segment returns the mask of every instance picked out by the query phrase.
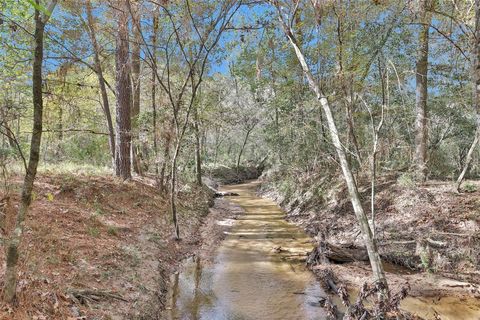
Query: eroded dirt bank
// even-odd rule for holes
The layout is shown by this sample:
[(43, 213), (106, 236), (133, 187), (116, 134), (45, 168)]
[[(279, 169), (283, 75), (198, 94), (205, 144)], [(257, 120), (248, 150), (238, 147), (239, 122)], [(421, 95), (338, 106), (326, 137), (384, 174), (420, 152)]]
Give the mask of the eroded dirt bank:
[[(157, 319), (165, 301), (169, 275), (173, 273), (181, 261), (199, 251), (206, 258), (221, 239), (228, 224), (221, 225), (216, 221), (232, 218), (241, 211), (224, 200), (218, 198), (207, 216), (213, 201), (211, 191), (206, 188), (186, 187), (179, 194), (179, 216), (182, 240), (175, 242), (166, 198), (158, 192), (152, 179), (143, 178), (124, 183), (112, 177), (70, 174), (42, 174), (35, 184), (35, 197), (26, 221), (25, 238), (21, 245), (21, 255), (17, 304), (15, 308), (1, 306), (0, 319)], [(21, 179), (15, 179), (9, 194), (0, 194), (3, 232), (10, 230), (17, 203)], [(4, 252), (0, 250), (0, 259), (4, 260)], [(0, 277), (4, 272), (3, 264), (0, 268)]]
[[(376, 226), (381, 254), (387, 262), (387, 275), (394, 291), (405, 285), (410, 285), (410, 297), (405, 300), (403, 304), (407, 309), (423, 310), (418, 314), (432, 320), (436, 312), (442, 315), (441, 319), (480, 319), (479, 262), (479, 212), (478, 192), (456, 194), (449, 183), (433, 182), (420, 187), (405, 184), (395, 176), (381, 178), (378, 188), (376, 207)], [(345, 188), (340, 180), (330, 181), (316, 177), (314, 182), (305, 180), (291, 187), (286, 187), (278, 173), (267, 177), (260, 193), (274, 200), (286, 210), (286, 218), (304, 228), (305, 231), (318, 240), (341, 246), (362, 246), (362, 241)], [(369, 265), (365, 262), (351, 262), (342, 264), (318, 265), (313, 267), (315, 273), (324, 268), (331, 268), (337, 277), (352, 288), (357, 288), (370, 279)], [(360, 188), (365, 208), (369, 208), (369, 187)]]

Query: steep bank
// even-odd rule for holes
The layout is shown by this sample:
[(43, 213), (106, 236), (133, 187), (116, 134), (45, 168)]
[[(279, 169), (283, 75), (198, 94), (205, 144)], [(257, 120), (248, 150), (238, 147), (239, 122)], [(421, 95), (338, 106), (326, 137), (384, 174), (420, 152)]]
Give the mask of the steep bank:
[[(163, 308), (168, 284), (168, 277), (184, 259), (203, 247), (212, 250), (223, 234), (222, 227), (217, 225), (215, 219), (233, 214), (223, 200), (218, 200), (208, 215), (209, 207), (213, 202), (211, 192), (206, 188), (184, 186), (179, 193), (179, 216), (182, 240), (174, 241), (166, 197), (158, 193), (153, 180), (143, 178), (124, 183), (112, 177), (72, 174), (42, 174), (35, 184), (35, 197), (26, 221), (25, 236), (21, 246), (17, 308), (13, 309), (2, 305), (0, 319), (158, 319), (158, 311)], [(10, 230), (18, 200), (21, 178), (13, 181), (9, 194), (1, 194), (3, 221), (3, 232)], [(4, 259), (4, 252), (0, 251), (0, 259)], [(4, 265), (0, 270), (3, 277)]]
[[(450, 295), (479, 296), (480, 273), (478, 268), (480, 260), (479, 241), (480, 204), (478, 200), (478, 182), (469, 182), (470, 193), (455, 194), (451, 183), (434, 181), (422, 186), (415, 186), (407, 175), (391, 175), (378, 178), (376, 202), (376, 228), (380, 252), (384, 260), (391, 263), (389, 276), (392, 282), (399, 286), (408, 282), (412, 287), (411, 295), (441, 296)], [(312, 236), (334, 245), (363, 247), (362, 241), (344, 183), (338, 176), (323, 176), (319, 174), (296, 174), (294, 179), (290, 174), (283, 172), (270, 172), (263, 177), (261, 193), (279, 203), (287, 212), (286, 218), (301, 226)], [(340, 265), (334, 269), (344, 279), (357, 287), (370, 276), (364, 262), (353, 262)], [(370, 188), (367, 180), (360, 177), (360, 190), (365, 208), (370, 216)], [(459, 280), (441, 281), (436, 278), (441, 276)], [(422, 277), (428, 281), (421, 281)]]
[(231, 167), (223, 165), (219, 165), (211, 167), (204, 167), (205, 183), (208, 184), (210, 182), (214, 184), (221, 184), (221, 185), (242, 183), (247, 180), (257, 179), (262, 173), (264, 169), (264, 163), (262, 162), (256, 165), (235, 167)]

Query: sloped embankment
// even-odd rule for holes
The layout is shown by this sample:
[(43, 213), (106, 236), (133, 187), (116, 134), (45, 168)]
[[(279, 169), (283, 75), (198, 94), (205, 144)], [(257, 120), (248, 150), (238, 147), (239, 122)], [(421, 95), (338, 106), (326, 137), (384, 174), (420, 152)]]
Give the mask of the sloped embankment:
[[(408, 278), (407, 273), (423, 271), (436, 275), (441, 275), (468, 282), (460, 285), (465, 292), (480, 296), (478, 285), (480, 281), (480, 199), (478, 191), (458, 194), (453, 191), (453, 185), (447, 182), (434, 181), (422, 186), (416, 186), (401, 176), (390, 175), (380, 178), (378, 183), (375, 209), (376, 213), (376, 229), (380, 253), (385, 260), (393, 264), (386, 267), (395, 273), (403, 273), (402, 278)], [(285, 174), (270, 172), (264, 179), (262, 190), (263, 195), (272, 198), (286, 210), (287, 218), (300, 225), (312, 236), (327, 243), (344, 248), (363, 248), (362, 239), (345, 186), (341, 179), (310, 175), (297, 175), (298, 181), (292, 182), (284, 179)], [(360, 178), (360, 190), (365, 209), (370, 217), (370, 190), (368, 182)], [(363, 266), (363, 263), (354, 262), (342, 266), (336, 270), (354, 265)], [(418, 289), (439, 293), (433, 286)], [(400, 270), (393, 265), (406, 267)]]
[(251, 165), (250, 166), (230, 167), (224, 165), (220, 165), (213, 167), (208, 167), (204, 168), (205, 172), (204, 173), (207, 179), (213, 182), (218, 183), (223, 185), (228, 184), (234, 184), (243, 182), (247, 180), (257, 179), (261, 175), (265, 164), (261, 163), (255, 166)]
[[(214, 229), (205, 231), (205, 217), (212, 202), (211, 193), (207, 188), (184, 188), (179, 195), (179, 216), (182, 240), (175, 242), (166, 198), (159, 193), (152, 180), (144, 178), (125, 183), (107, 176), (57, 175), (48, 176), (44, 174), (40, 176), (35, 185), (35, 197), (27, 218), (19, 268), (18, 306), (13, 310), (4, 305), (1, 310), (0, 319), (140, 319), (156, 318), (163, 305), (167, 278), (179, 262), (201, 246), (203, 241), (202, 232), (216, 233)], [(3, 231), (10, 231), (18, 199), (20, 183), (19, 179), (13, 182), (14, 189), (8, 195), (0, 194), (4, 216)], [(0, 259), (4, 260), (4, 252), (0, 250)], [(4, 275), (3, 265), (0, 269), (0, 277)], [(222, 211), (217, 215), (228, 214)]]

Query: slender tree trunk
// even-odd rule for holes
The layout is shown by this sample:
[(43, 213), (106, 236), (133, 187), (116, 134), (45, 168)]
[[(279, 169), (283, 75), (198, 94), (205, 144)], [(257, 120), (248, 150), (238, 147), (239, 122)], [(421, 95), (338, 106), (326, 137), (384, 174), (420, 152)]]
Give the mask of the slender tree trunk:
[(379, 134), (384, 124), (385, 110), (386, 107), (389, 102), (387, 97), (389, 96), (388, 92), (389, 90), (388, 73), (386, 77), (386, 82), (384, 79), (384, 75), (381, 69), (380, 60), (379, 58), (379, 75), (381, 83), (382, 93), (382, 97), (381, 118), (377, 128), (375, 127), (373, 115), (372, 110), (369, 110), (370, 115), (371, 119), (372, 133), (372, 139), (373, 145), (372, 149), (371, 170), (371, 197), (370, 201), (371, 217), (371, 228), (374, 239), (376, 235), (375, 212), (376, 183), (377, 173), (377, 159), (379, 139)]
[(176, 192), (177, 164), (177, 159), (179, 154), (180, 148), (180, 144), (181, 143), (177, 142), (172, 160), (171, 169), (171, 182), (170, 187), (171, 185), (170, 196), (170, 202), (171, 208), (172, 220), (175, 230), (175, 236), (178, 241), (180, 239), (179, 226), (177, 218), (176, 199)]
[(142, 40), (140, 26), (140, 6), (137, 1), (134, 8), (133, 17), (134, 22), (132, 27), (133, 31), (133, 43), (131, 63), (132, 69), (131, 69), (133, 92), (132, 100), (133, 100), (131, 111), (132, 123), (132, 129), (131, 158), (134, 172), (139, 175), (143, 175), (141, 164), (141, 158), (138, 154), (139, 136), (139, 125), (140, 103), (140, 95), (141, 91), (140, 82), (140, 52), (141, 50), (140, 45)]
[(130, 155), (131, 133), (131, 95), (132, 91), (130, 79), (129, 46), (128, 31), (129, 33), (128, 24), (128, 5), (125, 0), (121, 0), (120, 10), (118, 14), (118, 31), (116, 43), (116, 96), (117, 100), (116, 109), (116, 144), (115, 153), (116, 175), (126, 180), (131, 178), (131, 164)]
[(286, 35), (296, 54), (311, 89), (315, 94), (325, 113), (332, 141), (337, 153), (344, 178), (346, 182), (349, 193), (356, 218), (363, 236), (375, 280), (382, 285), (382, 294), (388, 297), (388, 287), (383, 267), (376, 243), (369, 225), (367, 215), (365, 214), (357, 187), (350, 165), (347, 160), (346, 154), (341, 143), (335, 121), (328, 100), (322, 92), (319, 86), (313, 76), (295, 37), (290, 28), (283, 20), (284, 19), (279, 11), (279, 17)]
[(426, 181), (427, 175), (427, 141), (428, 137), (427, 120), (428, 78), (429, 33), (429, 29), (431, 21), (431, 14), (427, 10), (429, 0), (418, 0), (419, 4), (418, 13), (421, 24), (418, 39), (418, 46), (416, 68), (416, 100), (415, 111), (416, 115), (415, 124), (415, 156), (414, 158), (416, 179), (421, 182)]
[[(277, 138), (275, 142), (275, 152), (280, 163), (281, 163), (282, 159), (282, 155), (280, 143), (280, 133), (279, 118), (280, 116), (279, 109), (275, 103), (274, 105), (274, 113), (275, 111), (274, 121), (276, 136)], [(275, 96), (276, 88), (276, 74), (274, 70), (274, 65), (273, 63), (269, 63), (270, 72), (272, 80), (272, 86)], [(273, 39), (269, 39), (272, 43), (271, 47), (272, 53), (272, 61), (275, 61), (276, 59), (275, 47), (273, 43)]]
[(473, 157), (473, 153), (479, 141), (480, 131), (480, 0), (475, 0), (475, 37), (474, 42), (475, 62), (473, 74), (474, 94), (474, 101), (473, 103), (475, 107), (476, 117), (476, 126), (477, 126), (474, 139), (469, 149), (466, 157), (464, 166), (456, 182), (456, 190), (460, 192), (461, 185)]
[(32, 193), (34, 182), (36, 176), (39, 159), (43, 125), (42, 66), (43, 61), (44, 33), (45, 26), (58, 1), (53, 0), (49, 5), (46, 13), (43, 15), (37, 10), (35, 10), (34, 54), (32, 80), (33, 105), (34, 109), (33, 127), (30, 148), (30, 155), (22, 189), (21, 200), (17, 214), (15, 226), (13, 231), (7, 243), (6, 252), (6, 264), (4, 288), (4, 302), (11, 303), (15, 300), (17, 277), (17, 273), (16, 269), (19, 255), (19, 247), (22, 237), (25, 218), (29, 207), (31, 203)]
[(13, 149), (17, 149), (17, 146), (16, 141), (10, 128), (8, 125), (8, 123), (4, 123), (3, 126), (5, 127), (6, 131), (6, 135), (8, 140), (9, 146)]
[(62, 105), (59, 105), (58, 108), (58, 121), (57, 126), (58, 134), (57, 138), (60, 142), (63, 141), (64, 136), (63, 135), (63, 128), (64, 130), (63, 123), (63, 109)]
[(210, 157), (207, 146), (207, 138), (209, 133), (208, 132), (208, 128), (204, 128), (204, 130), (202, 130), (200, 142), (200, 148), (203, 161), (207, 162), (208, 160), (209, 162)]
[(166, 180), (167, 179), (166, 175), (167, 159), (169, 158), (170, 152), (171, 143), (172, 139), (173, 125), (174, 124), (170, 123), (169, 130), (168, 134), (165, 140), (165, 144), (163, 160), (162, 167), (160, 173), (160, 180), (161, 192), (165, 192), (167, 188), (167, 184), (168, 184)]
[(237, 159), (236, 167), (238, 172), (240, 166), (241, 158), (248, 140), (250, 134), (253, 129), (252, 127), (252, 129), (248, 129), (239, 153)]
[(155, 11), (153, 15), (152, 24), (153, 24), (152, 45), (152, 68), (151, 83), (152, 99), (153, 137), (153, 144), (155, 161), (154, 162), (155, 172), (157, 179), (159, 175), (158, 156), (158, 145), (157, 122), (157, 118), (156, 95), (156, 75), (157, 71), (156, 69), (157, 65), (156, 56), (157, 51), (156, 48), (158, 28), (158, 20), (157, 11)]
[[(350, 148), (350, 141), (353, 148), (355, 158), (359, 166), (361, 166), (362, 162), (359, 145), (356, 136), (354, 126), (354, 122), (352, 113), (355, 106), (355, 102), (352, 93), (353, 90), (351, 81), (349, 81), (349, 77), (345, 75), (344, 70), (344, 26), (343, 28), (346, 13), (342, 8), (342, 2), (340, 1), (338, 6), (333, 6), (336, 19), (336, 25), (337, 51), (338, 73), (338, 82), (339, 82), (345, 98), (346, 98), (345, 108), (346, 122), (348, 127), (347, 136), (347, 148)], [(350, 155), (347, 154), (347, 159), (350, 160)], [(301, 44), (301, 39), (299, 39), (299, 40)]]
[(214, 156), (213, 163), (215, 167), (217, 165), (218, 157), (218, 153), (223, 140), (224, 139), (220, 139), (220, 134), (218, 126), (217, 128), (216, 126), (214, 136), (215, 134), (214, 151)]
[(477, 129), (476, 128), (474, 139), (470, 147), (466, 156), (464, 165), (462, 170), (456, 181), (456, 192), (460, 192), (462, 183), (468, 170), (468, 169), (473, 157), (473, 153), (477, 146), (479, 141), (479, 137), (480, 119), (477, 119), (480, 117), (477, 113), (476, 117), (476, 121)]
[(351, 101), (347, 101), (346, 106), (346, 117), (349, 137), (351, 138), (351, 142), (354, 149), (355, 155), (354, 155), (359, 167), (361, 167), (362, 163), (362, 160), (359, 146), (355, 131), (354, 118), (353, 120), (352, 110), (354, 106), (354, 101), (352, 97)]
[(106, 118), (109, 135), (109, 143), (112, 159), (112, 164), (115, 165), (115, 133), (112, 120), (109, 101), (104, 77), (100, 59), (99, 47), (97, 41), (96, 37), (96, 33), (94, 21), (92, 13), (91, 0), (86, 0), (86, 9), (88, 25), (88, 31), (92, 44), (94, 52), (94, 63), (99, 84), (100, 92), (102, 100), (102, 108)]
[(196, 179), (196, 184), (200, 186), (202, 185), (202, 165), (201, 150), (200, 135), (199, 124), (198, 111), (195, 105), (194, 116), (194, 120), (195, 142), (195, 157)]

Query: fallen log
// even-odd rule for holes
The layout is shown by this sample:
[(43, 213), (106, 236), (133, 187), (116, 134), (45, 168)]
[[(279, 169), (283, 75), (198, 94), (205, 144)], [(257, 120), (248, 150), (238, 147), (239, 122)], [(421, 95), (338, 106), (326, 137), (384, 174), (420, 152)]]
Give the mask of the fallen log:
[(213, 187), (207, 184), (205, 185), (214, 193), (214, 197), (216, 198), (228, 196), (239, 196), (239, 194), (234, 192), (225, 192), (219, 191)]
[(426, 238), (425, 240), (427, 244), (434, 248), (446, 248), (448, 244), (446, 242), (438, 241), (434, 240), (430, 238)]
[(215, 198), (229, 196), (239, 196), (239, 194), (238, 193), (230, 192), (224, 192), (216, 191), (214, 195)]
[(346, 245), (336, 245), (326, 242), (322, 242), (317, 245), (310, 254), (308, 260), (309, 264), (322, 263), (326, 262), (337, 263), (344, 263), (358, 261), (368, 261), (368, 254), (366, 248), (356, 246), (352, 244)]

